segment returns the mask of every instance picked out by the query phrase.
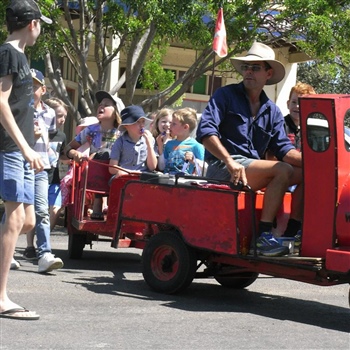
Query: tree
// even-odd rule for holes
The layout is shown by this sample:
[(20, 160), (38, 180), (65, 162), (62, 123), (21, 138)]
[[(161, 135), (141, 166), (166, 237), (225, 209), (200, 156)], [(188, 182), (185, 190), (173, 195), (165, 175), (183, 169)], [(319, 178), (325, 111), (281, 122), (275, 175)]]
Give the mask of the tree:
[[(148, 90), (149, 96), (141, 104), (146, 108), (155, 101), (163, 101), (161, 105), (171, 105), (180, 98), (197, 79), (214, 68), (222, 72), (232, 69), (228, 60), (239, 52), (250, 47), (253, 40), (259, 40), (276, 47), (289, 45), (291, 50), (297, 51), (301, 50), (313, 57), (324, 59), (334, 59), (341, 56), (344, 64), (348, 64), (348, 51), (350, 31), (350, 19), (347, 1), (319, 1), (299, 0), (276, 1), (260, 0), (240, 0), (223, 2), (224, 13), (229, 49), (228, 57), (215, 60), (211, 45), (219, 2), (213, 0), (76, 0), (37, 0), (43, 12), (54, 20), (54, 24), (46, 27), (37, 44), (27, 55), (36, 58), (41, 57), (45, 59), (47, 73), (56, 95), (66, 102), (75, 116), (80, 117), (76, 106), (70, 101), (63, 78), (62, 67), (63, 58), (69, 62), (77, 77), (80, 110), (85, 114), (92, 114), (94, 108), (93, 93), (99, 89), (105, 89), (108, 79), (109, 68), (115, 58), (122, 52), (126, 55), (126, 69), (110, 93), (116, 93), (125, 83), (126, 93), (125, 104), (133, 103), (136, 85), (138, 81)], [(197, 58), (183, 76), (176, 80), (170, 75), (165, 73), (161, 66), (161, 55), (168, 45), (175, 42), (197, 51)], [(88, 62), (89, 54), (93, 53), (94, 62)], [(0, 5), (0, 13), (5, 8), (3, 1)], [(111, 47), (112, 39), (116, 45)]]
[[(314, 87), (315, 91), (320, 94), (350, 94), (350, 67), (343, 64), (339, 57), (337, 60), (324, 63), (316, 61), (300, 64), (298, 66), (297, 78), (298, 80), (309, 84)], [(350, 127), (350, 115), (345, 116), (345, 125)]]

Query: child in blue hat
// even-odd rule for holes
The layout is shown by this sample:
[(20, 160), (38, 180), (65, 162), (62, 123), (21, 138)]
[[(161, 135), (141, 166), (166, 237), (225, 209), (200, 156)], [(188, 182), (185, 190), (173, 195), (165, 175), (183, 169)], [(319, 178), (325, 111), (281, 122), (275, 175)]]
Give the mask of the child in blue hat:
[[(110, 165), (121, 167), (129, 170), (141, 172), (144, 171), (155, 171), (157, 164), (157, 158), (154, 149), (154, 139), (151, 132), (145, 128), (146, 121), (151, 121), (146, 115), (142, 107), (135, 105), (131, 105), (121, 111), (121, 116), (122, 122), (118, 129), (123, 133), (115, 142), (112, 148), (110, 158)], [(110, 173), (117, 176), (127, 173), (117, 168), (110, 167)]]

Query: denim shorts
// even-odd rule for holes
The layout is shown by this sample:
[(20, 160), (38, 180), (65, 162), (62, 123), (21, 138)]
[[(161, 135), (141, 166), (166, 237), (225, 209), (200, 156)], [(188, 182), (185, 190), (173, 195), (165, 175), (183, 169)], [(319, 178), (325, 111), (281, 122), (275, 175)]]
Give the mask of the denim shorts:
[[(223, 161), (219, 160), (212, 160), (214, 161), (209, 161), (207, 170), (206, 177), (225, 181), (230, 181), (231, 177), (231, 176), (227, 169), (226, 165)], [(231, 158), (246, 168), (256, 159), (247, 158), (247, 157), (239, 155), (232, 155)]]
[(48, 202), (49, 206), (61, 207), (62, 205), (62, 198), (61, 193), (60, 184), (51, 184), (50, 186), (49, 184), (48, 197)]
[(21, 152), (0, 152), (0, 196), (5, 201), (9, 201), (34, 205), (34, 171), (30, 169), (30, 167), (23, 157)]

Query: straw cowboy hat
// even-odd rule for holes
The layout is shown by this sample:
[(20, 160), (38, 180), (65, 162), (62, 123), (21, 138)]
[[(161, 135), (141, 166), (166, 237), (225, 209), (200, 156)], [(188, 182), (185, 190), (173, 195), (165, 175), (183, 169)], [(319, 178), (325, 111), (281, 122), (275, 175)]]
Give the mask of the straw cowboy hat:
[(285, 68), (283, 64), (275, 59), (275, 53), (272, 48), (264, 44), (255, 41), (245, 56), (232, 58), (232, 63), (235, 69), (242, 75), (241, 66), (243, 62), (258, 61), (262, 61), (266, 62), (271, 66), (273, 70), (273, 74), (271, 78), (267, 80), (266, 85), (271, 85), (275, 84), (279, 82), (284, 78), (285, 74)]

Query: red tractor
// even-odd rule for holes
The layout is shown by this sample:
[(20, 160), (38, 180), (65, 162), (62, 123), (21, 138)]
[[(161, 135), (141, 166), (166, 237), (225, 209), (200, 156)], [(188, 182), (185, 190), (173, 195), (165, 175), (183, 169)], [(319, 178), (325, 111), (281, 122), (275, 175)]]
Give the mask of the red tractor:
[[(264, 192), (253, 193), (249, 188), (232, 188), (230, 184), (202, 177), (172, 176), (153, 173), (131, 174), (114, 179), (108, 184), (110, 177), (107, 164), (91, 160), (75, 168), (72, 202), (67, 208), (70, 258), (81, 258), (84, 246), (101, 236), (110, 239), (113, 247), (135, 247), (143, 249), (142, 256), (143, 275), (147, 284), (156, 291), (167, 293), (175, 293), (187, 288), (195, 277), (213, 277), (225, 287), (244, 288), (254, 282), (259, 273), (319, 285), (328, 286), (350, 282), (350, 137), (343, 121), (350, 116), (350, 95), (312, 95), (300, 99), (304, 189), (304, 215), (302, 227), (302, 242), (300, 251), (283, 257), (265, 257), (249, 253), (249, 248), (256, 235), (256, 225), (260, 216)], [(104, 221), (91, 221), (87, 214), (86, 198), (88, 193), (98, 193), (109, 197), (109, 209)], [(277, 218), (276, 232), (283, 232), (290, 210), (291, 194), (287, 192)]]

